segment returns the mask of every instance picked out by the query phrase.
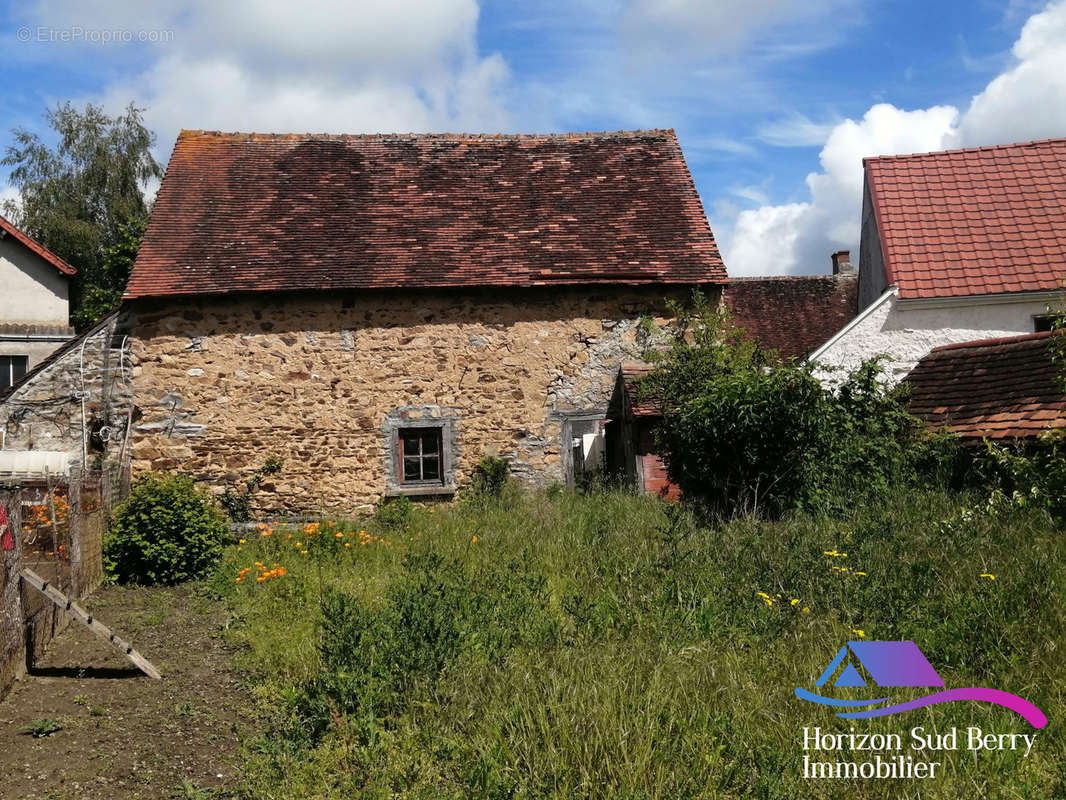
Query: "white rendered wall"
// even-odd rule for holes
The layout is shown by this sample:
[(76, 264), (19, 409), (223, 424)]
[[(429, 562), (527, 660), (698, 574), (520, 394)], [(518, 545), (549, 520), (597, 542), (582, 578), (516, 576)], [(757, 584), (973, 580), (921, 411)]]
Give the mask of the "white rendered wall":
[(893, 383), (902, 379), (922, 357), (936, 347), (961, 342), (1025, 334), (1034, 332), (1034, 317), (1048, 313), (1047, 300), (1035, 301), (993, 303), (983, 302), (958, 306), (938, 305), (901, 308), (899, 298), (894, 295), (886, 299), (838, 339), (812, 358), (826, 367), (818, 372), (820, 379), (835, 382), (843, 370), (853, 369), (869, 358), (884, 354), (885, 379)]
[(22, 324), (56, 326), (69, 326), (68, 277), (62, 274), (52, 265), (10, 236), (0, 239), (0, 324)]

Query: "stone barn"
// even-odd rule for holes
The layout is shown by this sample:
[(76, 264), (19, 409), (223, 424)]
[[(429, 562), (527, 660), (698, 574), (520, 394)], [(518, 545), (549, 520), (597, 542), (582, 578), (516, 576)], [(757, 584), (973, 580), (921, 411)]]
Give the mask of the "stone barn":
[(343, 511), (393, 495), (448, 496), (463, 486), (473, 467), (486, 455), (502, 455), (527, 485), (567, 482), (603, 462), (602, 437), (618, 367), (641, 356), (645, 319), (663, 320), (668, 299), (685, 299), (695, 286), (717, 299), (727, 274), (673, 130), (533, 136), (426, 135), (350, 136), (227, 134), (186, 130), (178, 139), (125, 295), (124, 330), (129, 333), (136, 414), (131, 443), (134, 473), (152, 469), (185, 470), (221, 489), (277, 454), (286, 467), (263, 485), (257, 504), (275, 512)]

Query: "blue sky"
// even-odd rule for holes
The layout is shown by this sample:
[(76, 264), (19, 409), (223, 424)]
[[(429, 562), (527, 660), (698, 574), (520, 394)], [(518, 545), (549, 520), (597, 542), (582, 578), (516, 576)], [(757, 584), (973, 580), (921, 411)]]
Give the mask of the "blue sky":
[(675, 127), (732, 275), (825, 272), (830, 250), (857, 246), (862, 156), (1066, 136), (1066, 1), (793, 0), (391, 0), (310, 0), (297, 7), (281, 0), (159, 0), (147, 7), (139, 0), (41, 0), (0, 6), (0, 145), (8, 144), (13, 126), (40, 128), (43, 108), (58, 101), (98, 102), (115, 111), (131, 100), (146, 108), (146, 119), (159, 136), (158, 157), (165, 162), (179, 128), (274, 131), (579, 131)]

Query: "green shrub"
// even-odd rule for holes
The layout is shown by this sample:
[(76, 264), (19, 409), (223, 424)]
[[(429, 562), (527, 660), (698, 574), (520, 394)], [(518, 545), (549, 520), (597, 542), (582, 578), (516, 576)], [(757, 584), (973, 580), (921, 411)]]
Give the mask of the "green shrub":
[(471, 486), (476, 494), (489, 497), (499, 497), (506, 485), (510, 475), (510, 464), (506, 459), (493, 456), (487, 456), (480, 461), (473, 471)]
[(146, 585), (159, 584), (168, 585), (203, 577), (217, 562), (229, 537), (227, 524), (224, 516), (208, 493), (197, 487), (189, 476), (148, 473), (137, 480), (128, 499), (118, 507), (104, 547), (105, 568), (110, 578), (118, 582)]
[(414, 505), (408, 497), (403, 496), (392, 498), (385, 498), (377, 506), (374, 516), (375, 521), (386, 530), (395, 531), (401, 530), (410, 524), (414, 509)]
[(713, 515), (727, 518), (750, 513), (774, 518), (794, 508), (840, 510), (866, 495), (883, 495), (898, 481), (912, 473), (917, 463), (920, 425), (907, 413), (905, 389), (889, 388), (879, 379), (880, 367), (874, 362), (864, 363), (831, 392), (813, 375), (814, 365), (782, 362), (731, 327), (726, 313), (715, 311), (697, 294), (694, 311), (675, 309), (678, 319), (668, 351), (658, 355), (658, 367), (641, 382), (637, 392), (660, 403), (664, 414), (655, 437), (672, 480), (679, 485), (686, 499), (705, 506)]

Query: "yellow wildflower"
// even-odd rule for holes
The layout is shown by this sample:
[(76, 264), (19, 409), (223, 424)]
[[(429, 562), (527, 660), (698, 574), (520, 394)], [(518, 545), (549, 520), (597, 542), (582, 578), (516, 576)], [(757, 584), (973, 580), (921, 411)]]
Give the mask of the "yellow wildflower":
[(981, 578), (987, 579), (992, 581), (996, 581), (996, 575), (989, 573), (983, 573), (978, 576)]
[(799, 604), (800, 600), (796, 598), (793, 598), (790, 602), (790, 606), (795, 606)]
[(861, 638), (865, 638), (866, 634), (864, 630), (860, 629), (852, 629), (852, 633)]

